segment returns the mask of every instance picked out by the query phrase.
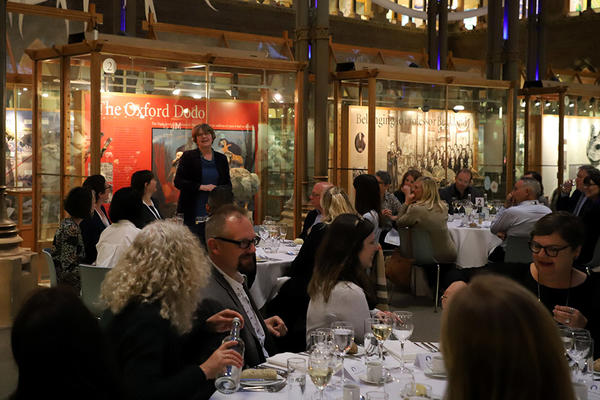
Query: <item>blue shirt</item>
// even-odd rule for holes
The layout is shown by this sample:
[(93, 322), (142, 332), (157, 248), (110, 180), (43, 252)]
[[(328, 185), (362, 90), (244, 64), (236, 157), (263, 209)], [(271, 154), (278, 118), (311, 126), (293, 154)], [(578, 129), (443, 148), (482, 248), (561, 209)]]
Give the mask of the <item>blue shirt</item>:
[[(217, 185), (218, 183), (219, 175), (214, 158), (214, 153), (211, 161), (207, 160), (203, 157), (201, 157), (202, 167), (202, 185), (210, 185), (208, 184)], [(206, 208), (209, 192), (200, 190), (198, 193), (196, 203), (196, 216), (207, 216)]]

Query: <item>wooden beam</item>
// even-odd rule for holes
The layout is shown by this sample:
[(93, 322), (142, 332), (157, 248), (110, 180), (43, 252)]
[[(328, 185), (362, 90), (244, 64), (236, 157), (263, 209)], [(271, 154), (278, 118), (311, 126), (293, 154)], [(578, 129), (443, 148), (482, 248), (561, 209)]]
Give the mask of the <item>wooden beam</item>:
[(378, 76), (378, 70), (374, 69), (368, 69), (370, 70), (350, 71), (338, 72), (334, 73), (334, 79), (341, 80), (357, 80), (366, 79)]
[(101, 140), (101, 64), (102, 62), (100, 53), (96, 52), (92, 52), (91, 57), (90, 78), (91, 82), (90, 89), (90, 116), (90, 175), (100, 174)]
[(61, 58), (60, 71), (61, 77), (60, 88), (60, 142), (59, 154), (60, 164), (60, 198), (64, 199), (68, 191), (69, 182), (65, 177), (66, 170), (69, 166), (66, 160), (70, 159), (69, 158), (71, 138), (70, 137), (70, 125), (69, 127), (70, 115), (70, 58), (62, 56)]
[(41, 205), (41, 179), (39, 175), (42, 171), (41, 166), (41, 110), (40, 103), (42, 99), (40, 95), (41, 69), (40, 61), (34, 60), (32, 74), (32, 163), (33, 169), (32, 184), (33, 190), (32, 194), (33, 212), (33, 217), (32, 222), (34, 229), (34, 250), (39, 251), (38, 241), (40, 237), (40, 233), (41, 226), (36, 222), (40, 221)]
[(8, 74), (7, 73), (6, 78), (7, 83), (20, 84), (27, 84), (31, 85), (33, 81), (32, 76), (34, 75), (22, 74)]
[(87, 12), (75, 10), (63, 9), (52, 7), (26, 4), (7, 1), (7, 12), (19, 14), (35, 15), (39, 16), (57, 18), (91, 23), (94, 26), (99, 24), (103, 24), (103, 15), (92, 12)]
[(295, 237), (298, 237), (302, 228), (302, 214), (303, 192), (303, 184), (306, 178), (305, 175), (306, 166), (304, 164), (306, 159), (306, 155), (304, 151), (305, 147), (306, 135), (303, 128), (304, 114), (304, 75), (305, 71), (298, 71), (296, 75), (295, 102), (295, 117), (294, 121), (295, 127), (294, 156), (294, 228), (293, 226)]
[(558, 169), (557, 174), (558, 184), (561, 185), (564, 181), (564, 125), (565, 109), (564, 100), (565, 96), (564, 92), (559, 94), (559, 120), (558, 143)]
[(337, 186), (339, 186), (341, 179), (341, 172), (340, 168), (341, 164), (341, 154), (340, 147), (342, 146), (341, 137), (341, 112), (342, 108), (341, 99), (341, 81), (337, 80), (333, 80), (334, 88), (334, 116), (333, 114), (334, 128), (333, 153), (333, 178), (332, 183)]
[(6, 34), (6, 39), (7, 51), (11, 64), (13, 71), (14, 74), (18, 74), (18, 66), (17, 66), (11, 44), (9, 39), (8, 32)]
[(376, 142), (376, 128), (375, 124), (376, 116), (376, 77), (369, 77), (368, 80), (368, 174), (375, 174)]

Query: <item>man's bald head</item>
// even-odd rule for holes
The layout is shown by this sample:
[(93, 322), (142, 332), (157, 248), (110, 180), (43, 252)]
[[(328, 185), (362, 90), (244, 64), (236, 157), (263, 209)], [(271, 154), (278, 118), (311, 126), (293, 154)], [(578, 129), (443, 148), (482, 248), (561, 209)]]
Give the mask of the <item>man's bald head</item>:
[(329, 188), (333, 186), (331, 183), (327, 182), (317, 182), (314, 186), (312, 190), (312, 192), (309, 198), (310, 198), (311, 205), (316, 209), (320, 211), (322, 211), (320, 202), (322, 193), (328, 189)]

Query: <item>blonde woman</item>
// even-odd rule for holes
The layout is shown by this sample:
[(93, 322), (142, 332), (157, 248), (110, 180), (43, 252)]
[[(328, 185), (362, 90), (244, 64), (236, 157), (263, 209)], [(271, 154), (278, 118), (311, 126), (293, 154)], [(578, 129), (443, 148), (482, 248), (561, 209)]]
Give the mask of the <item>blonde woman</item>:
[(290, 272), (291, 279), (283, 285), (277, 297), (268, 305), (267, 312), (268, 316), (277, 315), (283, 319), (288, 329), (286, 337), (280, 339), (280, 349), (288, 351), (305, 351), (305, 340), (306, 312), (310, 299), (307, 293), (307, 288), (312, 276), (315, 262), (315, 255), (329, 227), (335, 218), (342, 214), (357, 214), (346, 193), (341, 189), (335, 186), (331, 186), (322, 193), (320, 202), (322, 210), (323, 220), (312, 227), (301, 249), (292, 264)]
[(506, 278), (492, 275), (482, 275), (474, 278), (469, 285), (455, 292), (442, 315), (441, 342), (444, 361), (448, 374), (448, 383), (445, 396), (445, 400), (475, 400), (484, 399), (507, 400), (575, 400), (573, 388), (562, 342), (559, 336), (557, 326), (543, 306), (527, 289)]
[[(196, 237), (184, 226), (167, 221), (157, 221), (146, 226), (137, 236), (127, 251), (114, 268), (108, 272), (101, 289), (102, 297), (109, 307), (104, 317), (109, 343), (114, 350), (117, 361), (117, 371), (123, 380), (126, 398), (147, 399), (173, 398), (184, 399), (208, 399), (215, 389), (211, 381), (227, 365), (243, 366), (242, 356), (230, 348), (234, 343), (227, 343), (221, 346), (201, 365), (185, 363), (183, 347), (183, 335), (191, 330), (193, 317), (203, 288), (209, 279), (210, 267), (207, 258)], [(221, 333), (229, 330), (233, 317), (242, 317), (232, 310), (225, 310), (206, 320), (207, 328)]]

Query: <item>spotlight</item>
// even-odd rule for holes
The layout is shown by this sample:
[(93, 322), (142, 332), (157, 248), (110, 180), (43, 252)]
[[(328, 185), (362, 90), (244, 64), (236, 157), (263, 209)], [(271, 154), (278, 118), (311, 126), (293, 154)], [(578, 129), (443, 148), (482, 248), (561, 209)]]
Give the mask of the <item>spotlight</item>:
[(453, 106), (453, 111), (455, 112), (464, 111), (465, 108), (464, 105), (460, 104)]

